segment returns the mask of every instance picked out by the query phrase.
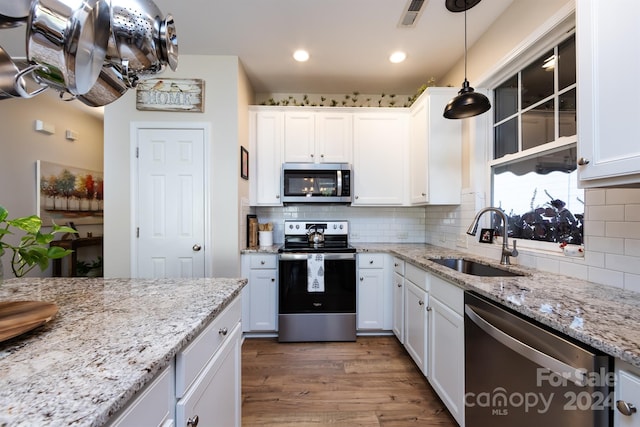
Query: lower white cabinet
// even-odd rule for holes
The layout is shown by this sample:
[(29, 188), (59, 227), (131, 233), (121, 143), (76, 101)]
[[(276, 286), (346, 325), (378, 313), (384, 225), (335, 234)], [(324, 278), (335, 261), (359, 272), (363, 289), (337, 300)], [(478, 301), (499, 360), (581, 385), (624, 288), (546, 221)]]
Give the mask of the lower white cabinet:
[(359, 331), (376, 330), (390, 330), (392, 326), (392, 308), (391, 287), (388, 278), (390, 271), (387, 266), (388, 255), (382, 254), (364, 253), (357, 256), (358, 273), (357, 292), (357, 328)]
[(460, 426), (464, 426), (464, 319), (463, 315), (464, 303), (464, 293), (462, 289), (431, 274), (430, 283), (430, 297), (429, 302), (430, 308), (429, 335), (429, 382), (444, 403)]
[(429, 295), (426, 289), (426, 284), (424, 278), (420, 286), (413, 282), (410, 274), (411, 268), (416, 268), (408, 264), (404, 282), (404, 339), (404, 345), (407, 351), (424, 375), (428, 375), (427, 352), (428, 343), (427, 338), (429, 319), (427, 309), (429, 305)]
[(249, 280), (243, 291), (243, 332), (274, 332), (278, 330), (277, 321), (277, 304), (278, 292), (277, 269), (277, 254), (244, 254), (242, 258), (242, 274)]
[(178, 402), (176, 406), (176, 427), (210, 426), (241, 427), (241, 328), (239, 322), (229, 333), (228, 339), (205, 368), (194, 384)]
[(614, 394), (615, 394), (612, 404), (619, 407), (614, 409), (614, 427), (640, 427), (640, 412), (637, 411), (640, 406), (640, 369), (634, 367), (617, 359), (615, 362), (615, 375), (616, 381)]
[(108, 424), (112, 427), (142, 427), (146, 426), (161, 427), (170, 427), (174, 426), (174, 417), (175, 395), (174, 383), (175, 373), (173, 363), (161, 372), (123, 412), (114, 420)]

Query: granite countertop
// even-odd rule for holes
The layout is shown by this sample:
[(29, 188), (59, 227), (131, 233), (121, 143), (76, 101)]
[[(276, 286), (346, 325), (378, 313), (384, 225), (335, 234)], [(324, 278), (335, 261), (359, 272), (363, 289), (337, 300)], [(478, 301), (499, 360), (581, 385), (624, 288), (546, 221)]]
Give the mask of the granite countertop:
[[(499, 260), (481, 257), (456, 250), (425, 244), (354, 243), (359, 253), (374, 252), (389, 253), (439, 276), (466, 290), (472, 290), (592, 347), (640, 368), (640, 297), (638, 293), (588, 282), (584, 280), (516, 265), (508, 266), (508, 269), (525, 275), (521, 277), (483, 277), (464, 274), (433, 262), (429, 258), (464, 257), (482, 263), (500, 267)], [(277, 247), (259, 249), (261, 253), (277, 253)], [(254, 253), (251, 249), (242, 253)]]
[(131, 279), (38, 278), (34, 279), (10, 279), (0, 285), (0, 301), (32, 300), (55, 302), (60, 310), (51, 322), (31, 332), (0, 343), (0, 426), (101, 426), (160, 371), (170, 363), (177, 352), (183, 348), (238, 295), (246, 283), (246, 279), (197, 279), (153, 280)]

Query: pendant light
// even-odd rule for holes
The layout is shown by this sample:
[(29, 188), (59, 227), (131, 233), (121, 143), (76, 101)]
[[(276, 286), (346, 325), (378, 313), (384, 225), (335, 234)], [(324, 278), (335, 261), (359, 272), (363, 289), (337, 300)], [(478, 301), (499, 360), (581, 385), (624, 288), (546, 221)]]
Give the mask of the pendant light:
[(449, 101), (444, 110), (443, 117), (450, 119), (459, 119), (471, 117), (481, 114), (489, 110), (491, 106), (489, 99), (481, 93), (474, 92), (467, 79), (467, 10), (478, 4), (482, 0), (446, 0), (446, 5), (449, 10), (453, 12), (459, 12), (464, 10), (465, 28), (464, 72), (464, 81), (458, 95)]

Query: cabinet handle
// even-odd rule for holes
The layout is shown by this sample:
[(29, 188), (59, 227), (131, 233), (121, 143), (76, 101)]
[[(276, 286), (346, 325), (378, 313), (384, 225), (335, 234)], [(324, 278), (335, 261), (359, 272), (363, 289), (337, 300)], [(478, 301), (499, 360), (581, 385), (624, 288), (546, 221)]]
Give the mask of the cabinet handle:
[(274, 282), (275, 282), (275, 278), (271, 278), (271, 281)]
[(397, 267), (400, 265), (398, 263), (394, 263), (394, 266)]
[(279, 199), (280, 197), (279, 193), (277, 196), (276, 194), (276, 199)]
[(355, 196), (356, 201), (358, 198), (359, 200), (359, 196)]
[(622, 400), (618, 400), (617, 402), (616, 400), (616, 406), (619, 412), (626, 416), (630, 416), (635, 413), (637, 412), (637, 408), (632, 403), (628, 403)]
[(263, 260), (261, 260), (260, 263), (261, 265), (265, 265), (265, 261)]
[(313, 158), (314, 158), (314, 154), (310, 154), (310, 157)]
[(197, 415), (193, 417), (187, 419), (187, 424), (186, 422), (187, 427), (197, 427), (197, 426), (199, 422), (199, 416)]
[(375, 262), (372, 260), (370, 260), (369, 263), (371, 265)]
[(425, 197), (426, 195), (427, 194), (423, 192), (422, 194), (421, 192), (421, 196)]
[(360, 277), (360, 280), (361, 282), (364, 281), (364, 277)]
[(432, 311), (432, 309), (429, 305), (428, 307), (427, 305), (426, 310), (428, 312)]
[(583, 157), (580, 157), (577, 162), (578, 165), (583, 166), (589, 164), (590, 162), (589, 160)]
[(228, 332), (228, 329), (225, 327), (224, 327), (220, 329), (219, 332), (220, 335), (226, 336)]
[(401, 285), (403, 284), (399, 283), (398, 282), (397, 287), (401, 288), (403, 286)]
[(419, 300), (418, 303), (420, 306), (424, 305), (424, 301), (423, 300)]
[(324, 154), (321, 154), (320, 156), (323, 160), (324, 158)]

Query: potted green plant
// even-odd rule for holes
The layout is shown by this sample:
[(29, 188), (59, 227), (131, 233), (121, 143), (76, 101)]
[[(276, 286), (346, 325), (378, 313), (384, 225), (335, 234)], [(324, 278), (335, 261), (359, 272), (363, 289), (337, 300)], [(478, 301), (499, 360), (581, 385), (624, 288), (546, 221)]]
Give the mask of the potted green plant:
[[(73, 252), (56, 246), (50, 247), (49, 245), (54, 239), (56, 233), (77, 233), (71, 227), (59, 226), (53, 223), (51, 232), (45, 233), (41, 232), (42, 221), (38, 216), (34, 215), (12, 219), (8, 219), (8, 211), (0, 205), (0, 258), (8, 250), (12, 251), (11, 266), (13, 274), (17, 277), (22, 277), (37, 265), (43, 271), (48, 267), (50, 259), (59, 259)], [(2, 240), (5, 236), (15, 234), (12, 229), (18, 230), (23, 233), (19, 242), (14, 245)], [(0, 260), (0, 280), (3, 276), (1, 258)]]

